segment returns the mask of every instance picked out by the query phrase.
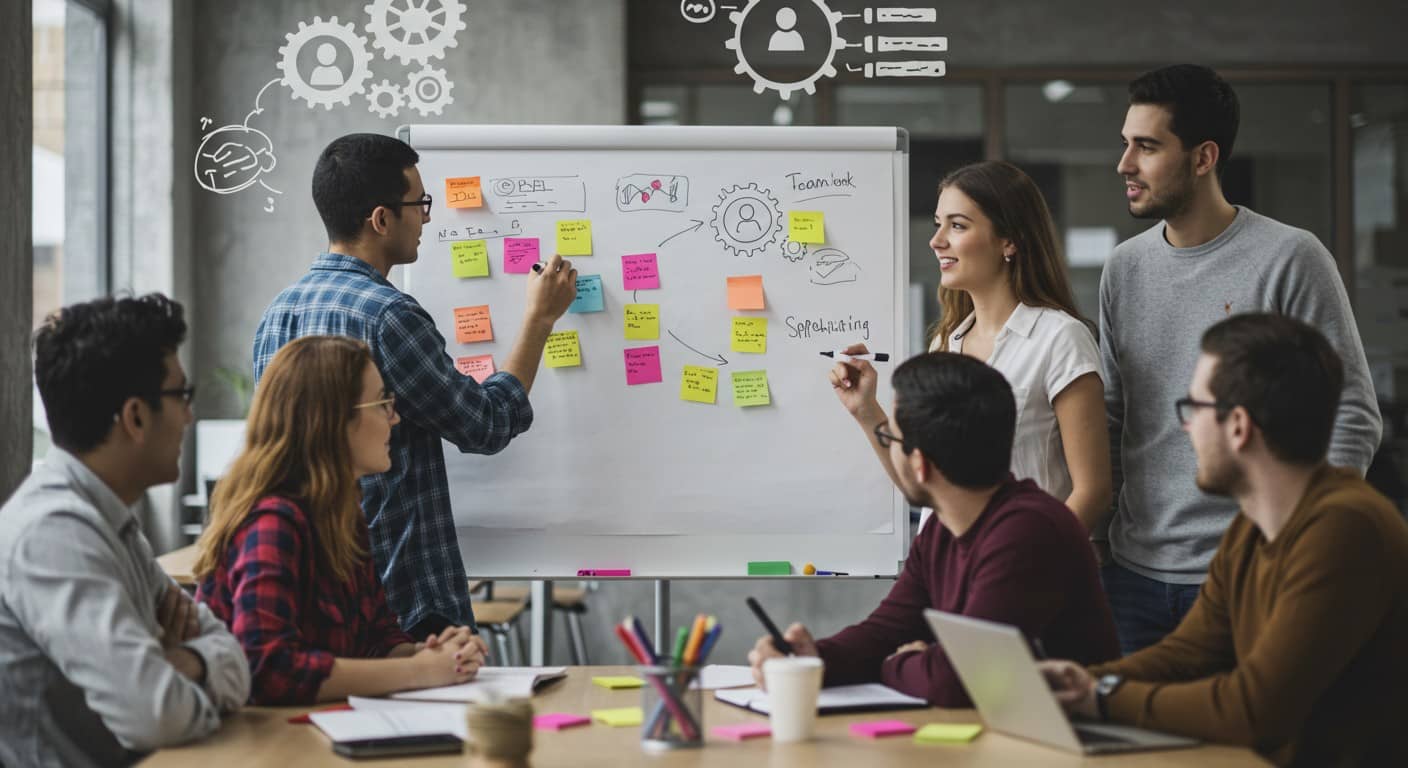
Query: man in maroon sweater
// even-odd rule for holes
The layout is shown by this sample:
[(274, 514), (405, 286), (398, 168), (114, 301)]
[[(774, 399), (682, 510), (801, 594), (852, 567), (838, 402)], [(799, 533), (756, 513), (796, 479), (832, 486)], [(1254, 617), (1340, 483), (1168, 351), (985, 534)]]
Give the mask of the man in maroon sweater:
[[(836, 364), (830, 376), (839, 397), (869, 436), (878, 458), (912, 505), (934, 507), (937, 521), (921, 531), (892, 590), (867, 619), (817, 642), (803, 624), (792, 624), (784, 634), (798, 655), (820, 656), (825, 662), (824, 686), (879, 682), (942, 707), (971, 707), (968, 695), (922, 615), (926, 607), (1019, 626), (1037, 651), (1093, 663), (1118, 657), (1118, 645), (1112, 617), (1101, 588), (1087, 532), (1072, 512), (1029, 480), (1018, 481), (1008, 472), (1016, 414), (1012, 389), (1000, 373), (975, 359), (954, 353), (928, 353), (907, 361), (893, 372), (894, 419), (875, 404), (876, 372), (867, 362), (855, 360)], [(762, 661), (780, 654), (765, 635), (748, 655), (760, 686)]]

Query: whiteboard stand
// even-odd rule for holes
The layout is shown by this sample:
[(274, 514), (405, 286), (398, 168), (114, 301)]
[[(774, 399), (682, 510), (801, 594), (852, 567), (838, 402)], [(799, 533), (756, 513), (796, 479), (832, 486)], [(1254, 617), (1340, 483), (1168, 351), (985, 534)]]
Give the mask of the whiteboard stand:
[(661, 579), (654, 582), (654, 599), (655, 619), (654, 626), (656, 654), (662, 658), (673, 652), (670, 643), (670, 584), (668, 580)]
[(552, 603), (552, 580), (539, 580), (531, 582), (530, 591), (530, 639), (529, 665), (534, 666), (547, 666), (551, 649)]

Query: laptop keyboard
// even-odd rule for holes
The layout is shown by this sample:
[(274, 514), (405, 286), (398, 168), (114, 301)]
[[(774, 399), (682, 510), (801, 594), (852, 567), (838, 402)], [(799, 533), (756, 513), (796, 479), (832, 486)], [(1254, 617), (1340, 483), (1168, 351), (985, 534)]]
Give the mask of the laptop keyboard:
[(1077, 726), (1075, 729), (1079, 740), (1084, 744), (1124, 744), (1133, 743), (1128, 739), (1085, 729)]

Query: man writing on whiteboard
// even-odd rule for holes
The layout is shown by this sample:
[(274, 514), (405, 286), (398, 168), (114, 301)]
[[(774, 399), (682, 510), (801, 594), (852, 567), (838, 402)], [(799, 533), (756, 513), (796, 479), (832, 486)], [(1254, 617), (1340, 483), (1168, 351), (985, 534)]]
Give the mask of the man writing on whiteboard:
[[(913, 358), (897, 368), (891, 378), (896, 400), (891, 418), (876, 401), (877, 372), (863, 359), (838, 363), (829, 374), (838, 398), (865, 431), (876, 454), (911, 505), (933, 507), (939, 525), (927, 524), (916, 538), (893, 589), (867, 619), (817, 642), (802, 624), (794, 624), (783, 634), (797, 655), (820, 656), (825, 663), (825, 686), (879, 682), (942, 707), (970, 707), (969, 697), (922, 615), (929, 608), (1015, 625), (1032, 641), (1036, 651), (1110, 661), (1119, 654), (1114, 624), (1097, 576), (1097, 564), (1084, 527), (1065, 505), (1027, 480), (1017, 481), (1009, 471), (1017, 409), (1012, 389), (1002, 374), (972, 357), (939, 351)], [(765, 659), (780, 655), (769, 636), (763, 636), (748, 655), (756, 681), (763, 686), (761, 667)], [(863, 344), (847, 348), (848, 354), (865, 354)]]
[(319, 255), (303, 277), (279, 294), (265, 312), (256, 333), (253, 354), (256, 380), (281, 346), (301, 336), (324, 334), (350, 336), (368, 343), (402, 421), (391, 434), (392, 469), (362, 480), (362, 507), (369, 523), (371, 551), (391, 606), (405, 629), (417, 639), (440, 635), (451, 627), (475, 627), (451, 506), (442, 438), (466, 453), (495, 454), (532, 425), (533, 413), (528, 397), (548, 334), (575, 297), (577, 271), (555, 254), (540, 270), (526, 275), (527, 303), (520, 336), (498, 371), (480, 383), (458, 372), (433, 319), (416, 301), (386, 280), (392, 266), (416, 262), (423, 226), (430, 221), (431, 200), (417, 169), (418, 153), (403, 141), (376, 134), (352, 134), (336, 139), (321, 153), (313, 174), (312, 194), (329, 237), (328, 251)]

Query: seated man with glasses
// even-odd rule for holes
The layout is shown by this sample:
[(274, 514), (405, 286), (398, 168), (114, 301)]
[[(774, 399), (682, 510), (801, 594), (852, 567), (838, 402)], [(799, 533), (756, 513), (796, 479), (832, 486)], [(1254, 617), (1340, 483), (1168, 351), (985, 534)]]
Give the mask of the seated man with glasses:
[(1326, 460), (1345, 379), (1341, 359), (1321, 332), (1297, 320), (1273, 314), (1246, 314), (1224, 320), (1204, 333), (1188, 396), (1175, 404), (1197, 459), (1196, 483), (1204, 492), (1232, 498), (1241, 510), (1222, 538), (1200, 592), (1184, 620), (1162, 641), (1122, 660), (1088, 668), (1066, 661), (1047, 662), (1042, 668), (1067, 709), (1085, 716), (1253, 748), (1279, 765), (1334, 766), (1408, 765), (1408, 742), (1401, 734), (1408, 712), (1408, 526), (1397, 509), (1350, 468), (1332, 467)]
[[(867, 619), (817, 642), (802, 624), (794, 624), (783, 633), (798, 655), (820, 656), (825, 662), (825, 686), (879, 682), (942, 707), (972, 707), (962, 684), (922, 614), (926, 607), (1014, 625), (1022, 630), (1038, 653), (1069, 655), (1092, 663), (1117, 657), (1118, 647), (1113, 620), (1100, 585), (1095, 558), (1084, 527), (1065, 505), (1029, 480), (1016, 480), (1009, 471), (1016, 416), (1014, 393), (1002, 374), (972, 357), (939, 351), (915, 357), (895, 369), (893, 419), (861, 406), (874, 401), (878, 373), (861, 359), (836, 364), (829, 377), (838, 397), (872, 439), (872, 445), (911, 505), (932, 507), (939, 525), (930, 523), (919, 533), (893, 589)], [(763, 636), (748, 655), (757, 682), (763, 686), (761, 667), (764, 660), (780, 655), (769, 636)]]
[(192, 601), (158, 565), (135, 512), (147, 488), (177, 481), (183, 434), (192, 420), (190, 404), (193, 394), (176, 353), (187, 331), (180, 305), (156, 293), (140, 298), (105, 299), (69, 306), (50, 316), (36, 334), (34, 372), (55, 447), (0, 510), (0, 764), (11, 766), (107, 765), (133, 762), (137, 753), (205, 737), (220, 727), (221, 715), (242, 705), (249, 693), (249, 670), (237, 641), (208, 609)]

